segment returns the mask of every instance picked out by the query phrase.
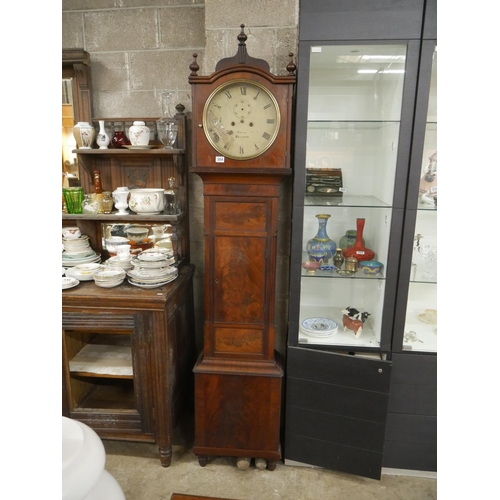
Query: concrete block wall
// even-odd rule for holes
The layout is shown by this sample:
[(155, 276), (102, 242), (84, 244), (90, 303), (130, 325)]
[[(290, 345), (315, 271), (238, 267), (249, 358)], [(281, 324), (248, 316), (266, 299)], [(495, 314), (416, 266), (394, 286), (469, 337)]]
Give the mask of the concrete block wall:
[[(199, 75), (212, 73), (218, 60), (236, 54), (237, 38), (242, 23), (246, 25), (245, 31), (248, 36), (247, 49), (251, 56), (266, 59), (275, 74), (285, 75), (289, 52), (297, 53), (299, 0), (181, 0), (62, 0), (62, 48), (83, 48), (91, 54), (94, 117), (152, 117), (161, 115), (161, 92), (168, 91), (173, 93), (173, 102), (185, 104), (190, 128), (191, 95), (188, 80), (193, 51), (198, 53)], [(292, 183), (291, 177), (282, 185), (279, 214), (276, 304), (276, 347), (283, 355), (286, 348)], [(201, 179), (195, 174), (189, 175), (191, 261), (196, 265), (194, 284), (197, 344), (200, 351), (203, 345), (204, 287), (203, 191)]]

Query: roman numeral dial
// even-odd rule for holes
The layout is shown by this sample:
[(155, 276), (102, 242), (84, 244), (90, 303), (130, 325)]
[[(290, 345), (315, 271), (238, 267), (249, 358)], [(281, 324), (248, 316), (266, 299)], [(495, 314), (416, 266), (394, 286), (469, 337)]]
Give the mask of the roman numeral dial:
[(280, 127), (280, 111), (276, 99), (268, 89), (259, 83), (251, 80), (237, 79), (225, 83), (220, 86), (210, 95), (205, 104), (203, 112), (203, 129), (206, 137), (216, 151), (226, 157), (238, 160), (247, 160), (261, 155), (272, 145), (276, 138)]

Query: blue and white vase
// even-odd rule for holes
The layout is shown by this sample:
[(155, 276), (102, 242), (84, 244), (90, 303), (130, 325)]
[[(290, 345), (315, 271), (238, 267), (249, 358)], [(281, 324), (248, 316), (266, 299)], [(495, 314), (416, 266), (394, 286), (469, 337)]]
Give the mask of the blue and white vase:
[(327, 214), (319, 214), (315, 216), (318, 220), (318, 230), (316, 236), (308, 241), (306, 245), (306, 250), (311, 260), (317, 260), (315, 257), (319, 254), (324, 254), (323, 264), (327, 264), (329, 260), (333, 257), (336, 251), (336, 243), (330, 239), (326, 231), (327, 222), (331, 215)]

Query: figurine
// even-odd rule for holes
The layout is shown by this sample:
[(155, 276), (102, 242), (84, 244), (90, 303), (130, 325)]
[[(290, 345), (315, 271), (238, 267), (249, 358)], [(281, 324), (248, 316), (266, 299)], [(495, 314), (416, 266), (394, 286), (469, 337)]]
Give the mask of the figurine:
[(346, 315), (351, 319), (360, 320), (363, 324), (370, 315), (370, 313), (365, 312), (361, 313), (360, 311), (355, 308), (348, 306), (346, 309), (341, 311), (342, 313)]
[(430, 156), (428, 164), (420, 181), (419, 196), (421, 203), (432, 206), (437, 206), (437, 151)]
[(355, 338), (359, 338), (362, 332), (363, 328), (363, 322), (359, 320), (350, 318), (350, 317), (345, 314), (343, 316), (343, 320), (344, 332), (348, 329), (353, 331), (354, 332), (354, 336)]
[(354, 331), (354, 338), (359, 338), (362, 332), (364, 323), (370, 314), (366, 312), (361, 313), (360, 311), (355, 308), (348, 306), (347, 308), (341, 311), (343, 314), (343, 320), (344, 332), (348, 329)]

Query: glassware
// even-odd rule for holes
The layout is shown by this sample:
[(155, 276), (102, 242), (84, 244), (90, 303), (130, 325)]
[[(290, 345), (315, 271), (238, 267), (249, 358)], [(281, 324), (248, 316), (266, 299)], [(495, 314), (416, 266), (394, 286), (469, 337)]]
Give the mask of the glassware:
[(95, 196), (88, 194), (86, 194), (83, 201), (82, 206), (82, 213), (87, 214), (97, 214), (99, 210), (99, 204), (98, 200), (95, 199)]
[(102, 193), (101, 205), (103, 213), (109, 214), (112, 213), (113, 205), (114, 205), (113, 200), (112, 196), (111, 198), (111, 193), (107, 191), (106, 191)]
[(81, 214), (83, 209), (82, 210), (82, 205), (84, 198), (84, 192), (83, 187), (68, 187), (66, 188), (62, 188), (67, 211), (68, 214)]
[(172, 92), (164, 92), (162, 95), (162, 107), (163, 115), (157, 122), (158, 137), (164, 146), (164, 149), (172, 149), (177, 139), (178, 125), (171, 108), (171, 102)]
[(129, 145), (131, 144), (128, 138), (125, 133), (124, 126), (124, 122), (123, 125), (115, 125), (114, 132), (111, 142), (112, 146), (115, 148), (119, 149), (123, 148), (124, 145)]
[(169, 177), (168, 179), (169, 189), (165, 190), (166, 200), (166, 204), (165, 209), (166, 213), (172, 215), (176, 214), (180, 212), (179, 201), (178, 190), (175, 186), (175, 177)]

